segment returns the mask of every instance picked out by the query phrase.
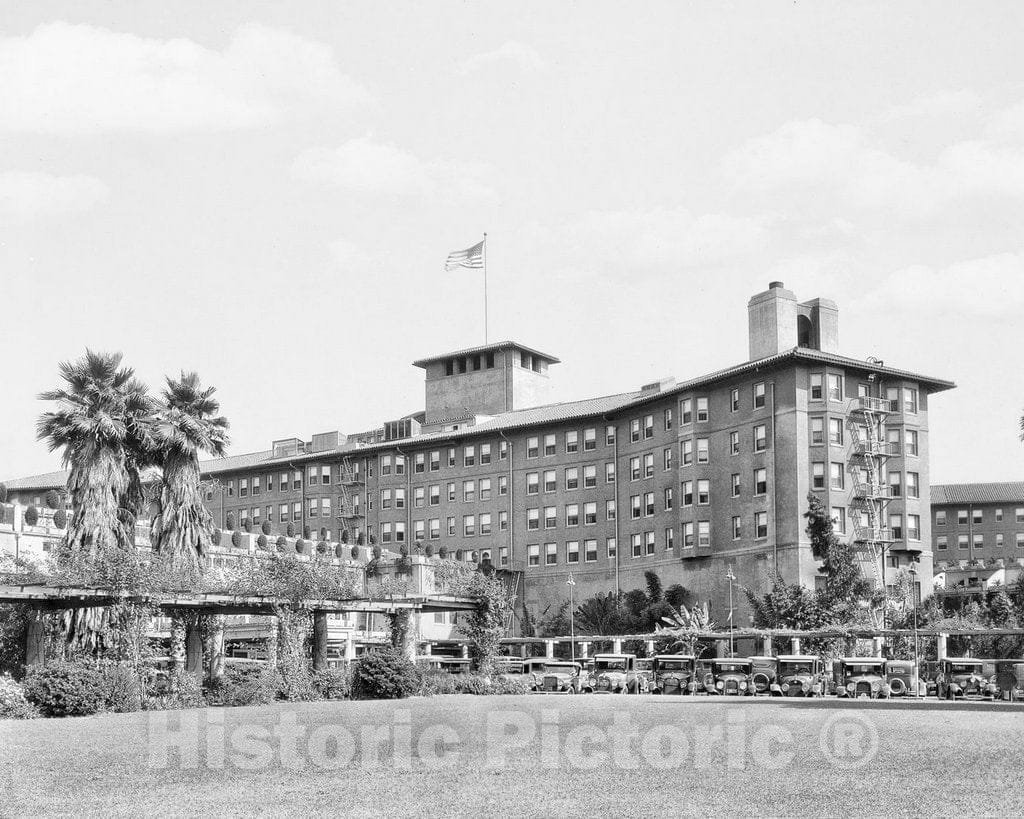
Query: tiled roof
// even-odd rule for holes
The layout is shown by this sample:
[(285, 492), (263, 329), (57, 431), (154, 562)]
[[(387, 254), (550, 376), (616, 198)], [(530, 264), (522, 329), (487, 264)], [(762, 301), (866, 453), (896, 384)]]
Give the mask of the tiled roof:
[(551, 363), (560, 363), (560, 359), (550, 354), (539, 351), (517, 342), (507, 340), (436, 355), (420, 359), (413, 362), (413, 366), (423, 367), (431, 363), (447, 359), (507, 349), (516, 349), (526, 352), (531, 355), (545, 359)]
[(977, 504), (1003, 502), (1019, 502), (1024, 503), (1024, 482), (1004, 482), (1000, 483), (972, 483), (931, 485), (931, 505), (954, 504)]
[(67, 469), (48, 473), (3, 481), (6, 487), (10, 490), (40, 489), (45, 490), (66, 486), (68, 475)]

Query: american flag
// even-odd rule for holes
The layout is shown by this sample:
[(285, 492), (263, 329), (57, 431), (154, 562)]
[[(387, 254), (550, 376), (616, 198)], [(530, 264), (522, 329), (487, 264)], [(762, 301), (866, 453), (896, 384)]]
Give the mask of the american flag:
[(467, 249), (453, 252), (449, 254), (445, 263), (445, 268), (446, 272), (451, 272), (459, 267), (475, 269), (482, 269), (484, 266), (483, 258), (484, 242), (481, 242)]

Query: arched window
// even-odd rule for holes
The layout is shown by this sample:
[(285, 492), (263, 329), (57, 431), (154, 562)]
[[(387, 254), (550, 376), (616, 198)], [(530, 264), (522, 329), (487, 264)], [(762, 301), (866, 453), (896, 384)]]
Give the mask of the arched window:
[(814, 347), (813, 326), (811, 319), (808, 316), (797, 316), (797, 343), (799, 347)]

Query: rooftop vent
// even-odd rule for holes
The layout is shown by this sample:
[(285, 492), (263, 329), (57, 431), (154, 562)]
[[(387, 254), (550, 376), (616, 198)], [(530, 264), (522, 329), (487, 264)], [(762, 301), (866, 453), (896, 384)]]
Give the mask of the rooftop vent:
[(676, 385), (676, 379), (673, 377), (666, 377), (641, 386), (641, 393), (658, 393), (670, 389)]

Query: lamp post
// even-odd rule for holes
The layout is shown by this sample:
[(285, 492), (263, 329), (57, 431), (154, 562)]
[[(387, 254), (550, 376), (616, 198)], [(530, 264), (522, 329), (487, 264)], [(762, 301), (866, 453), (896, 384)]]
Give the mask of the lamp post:
[(735, 657), (734, 638), (734, 624), (733, 587), (733, 583), (736, 579), (730, 563), (727, 571), (726, 578), (729, 582), (729, 619), (730, 641), (730, 657)]
[(918, 638), (917, 601), (917, 588), (916, 579), (917, 573), (914, 561), (909, 564), (908, 573), (911, 580), (910, 594), (913, 607), (914, 651), (914, 660), (915, 672), (917, 676), (915, 691), (915, 697), (920, 697), (920, 674), (919, 661)]
[(573, 596), (574, 588), (576, 584), (571, 572), (570, 571), (566, 584), (569, 588), (570, 606), (570, 645), (571, 661), (575, 663), (574, 617), (574, 600)]

